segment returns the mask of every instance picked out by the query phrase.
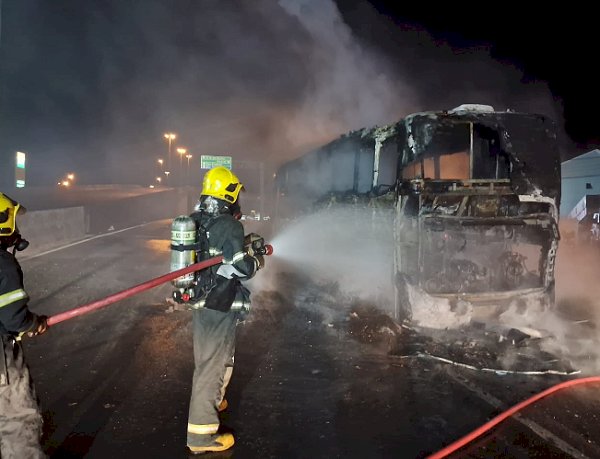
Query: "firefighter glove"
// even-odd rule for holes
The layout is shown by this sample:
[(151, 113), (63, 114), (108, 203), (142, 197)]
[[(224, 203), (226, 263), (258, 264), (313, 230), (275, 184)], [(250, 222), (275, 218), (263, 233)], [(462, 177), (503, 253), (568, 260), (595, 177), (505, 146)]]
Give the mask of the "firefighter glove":
[(46, 332), (48, 328), (48, 322), (47, 324), (48, 317), (44, 315), (40, 315), (34, 314), (34, 323), (30, 330), (26, 333), (28, 337), (32, 337), (40, 335)]

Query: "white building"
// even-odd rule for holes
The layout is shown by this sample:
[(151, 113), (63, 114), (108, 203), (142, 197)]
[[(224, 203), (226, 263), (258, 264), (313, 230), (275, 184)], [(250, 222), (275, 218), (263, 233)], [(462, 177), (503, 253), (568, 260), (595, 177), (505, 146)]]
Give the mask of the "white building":
[[(561, 195), (560, 216), (575, 218), (575, 214), (569, 215), (574, 211), (575, 207), (585, 207), (585, 202), (584, 198), (589, 195), (600, 195), (600, 150), (596, 149), (589, 152), (563, 162), (561, 168), (562, 177), (561, 188)], [(579, 209), (579, 214), (584, 209)]]

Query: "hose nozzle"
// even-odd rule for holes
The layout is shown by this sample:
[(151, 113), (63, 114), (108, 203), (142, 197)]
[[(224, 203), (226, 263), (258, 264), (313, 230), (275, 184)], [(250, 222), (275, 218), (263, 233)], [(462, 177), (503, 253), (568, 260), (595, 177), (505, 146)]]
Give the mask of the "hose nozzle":
[(245, 236), (245, 245), (247, 253), (253, 253), (259, 255), (265, 256), (270, 256), (273, 252), (273, 248), (271, 244), (266, 244), (262, 237), (255, 233), (251, 233)]
[(269, 256), (273, 254), (273, 246), (270, 244), (265, 244), (264, 248), (265, 250), (264, 256), (265, 255)]

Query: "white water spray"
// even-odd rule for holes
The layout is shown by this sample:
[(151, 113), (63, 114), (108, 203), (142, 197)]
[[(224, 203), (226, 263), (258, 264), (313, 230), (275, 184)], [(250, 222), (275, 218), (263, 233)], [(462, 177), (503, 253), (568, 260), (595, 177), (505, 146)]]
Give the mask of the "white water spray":
[[(393, 269), (393, 252), (392, 227), (380, 218), (374, 219), (370, 209), (330, 209), (297, 218), (282, 228), (270, 242), (274, 248), (273, 260), (287, 267), (290, 271), (309, 276), (314, 282), (321, 284), (337, 283), (341, 294), (375, 302), (391, 313), (393, 305), (391, 280)], [(261, 282), (269, 282), (266, 278)]]

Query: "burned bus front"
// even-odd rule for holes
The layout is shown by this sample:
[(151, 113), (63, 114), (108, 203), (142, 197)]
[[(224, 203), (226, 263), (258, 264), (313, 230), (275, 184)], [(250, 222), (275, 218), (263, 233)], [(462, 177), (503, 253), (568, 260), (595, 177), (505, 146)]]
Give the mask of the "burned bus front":
[[(435, 306), (472, 316), (482, 312), (497, 314), (512, 306), (523, 309), (535, 307), (546, 308), (554, 303), (554, 262), (559, 238), (557, 220), (560, 161), (550, 125), (531, 115), (492, 112), (476, 113), (469, 112), (445, 113), (439, 115), (431, 114), (409, 117), (406, 122), (406, 140), (402, 154), (395, 226), (395, 256), (396, 312), (399, 318), (411, 318), (419, 323), (425, 309)], [(543, 165), (534, 162), (536, 151), (544, 147), (538, 159)]]

